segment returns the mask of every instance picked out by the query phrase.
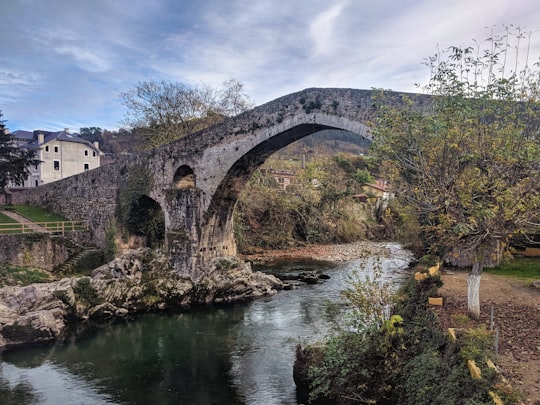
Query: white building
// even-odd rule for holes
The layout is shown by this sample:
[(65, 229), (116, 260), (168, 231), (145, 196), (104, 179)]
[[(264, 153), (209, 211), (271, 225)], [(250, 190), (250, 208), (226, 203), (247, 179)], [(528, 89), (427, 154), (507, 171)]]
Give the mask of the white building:
[[(100, 166), (100, 152), (98, 142), (92, 143), (82, 138), (76, 134), (71, 134), (67, 128), (64, 131), (52, 132), (37, 130), (32, 132), (19, 130), (12, 132), (13, 140), (18, 147), (36, 151), (35, 158), (41, 161), (41, 163), (30, 168), (30, 175), (22, 186), (16, 187), (35, 187), (58, 180), (96, 168)], [(12, 189), (17, 186), (11, 186)]]

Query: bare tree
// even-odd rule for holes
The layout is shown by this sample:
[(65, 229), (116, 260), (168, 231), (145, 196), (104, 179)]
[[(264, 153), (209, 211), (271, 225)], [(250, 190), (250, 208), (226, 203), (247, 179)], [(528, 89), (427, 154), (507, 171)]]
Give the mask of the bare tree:
[(252, 107), (253, 103), (244, 92), (242, 83), (233, 78), (225, 82), (222, 89), (214, 89), (208, 85), (190, 86), (178, 82), (149, 80), (139, 83), (136, 87), (120, 95), (127, 110), (127, 116), (123, 123), (136, 131), (144, 148), (152, 148), (175, 140), (219, 122), (227, 117), (236, 115)]

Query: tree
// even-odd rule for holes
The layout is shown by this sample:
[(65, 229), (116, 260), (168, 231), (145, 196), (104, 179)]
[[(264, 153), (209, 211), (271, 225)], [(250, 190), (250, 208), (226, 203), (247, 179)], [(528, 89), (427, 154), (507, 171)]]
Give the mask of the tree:
[(191, 87), (179, 82), (149, 80), (139, 83), (136, 87), (120, 95), (127, 110), (127, 116), (124, 123), (137, 133), (146, 149), (158, 146), (172, 141), (217, 123), (230, 116), (236, 115), (252, 106), (252, 101), (243, 93), (243, 84), (233, 79), (224, 82), (224, 88), (218, 91), (206, 85)]
[[(452, 254), (469, 255), (471, 267), (468, 283), (468, 309), (471, 316), (478, 318), (480, 314), (479, 299), (479, 287), (483, 266), (501, 253), (508, 251), (510, 239), (517, 235), (537, 231), (540, 211), (540, 148), (538, 112), (540, 107), (539, 84), (540, 72), (531, 68), (527, 63), (518, 71), (519, 42), (524, 36), (518, 31), (516, 45), (510, 44), (514, 37), (508, 30), (501, 36), (492, 35), (488, 41), (473, 48), (452, 47), (427, 60), (427, 64), (431, 69), (431, 79), (425, 89), (433, 96), (431, 104), (420, 109), (413, 99), (405, 100), (406, 108), (395, 108), (381, 103), (374, 133), (375, 149), (380, 157), (388, 161), (398, 197), (417, 210), (424, 235), (432, 251), (444, 259)], [(516, 49), (514, 69), (508, 69), (511, 49)]]
[[(9, 183), (13, 183), (17, 185), (23, 185), (29, 174), (29, 167), (40, 163), (39, 159), (35, 159), (35, 151), (18, 147), (14, 144), (12, 136), (6, 128), (4, 120), (0, 120), (0, 189), (8, 199), (6, 187)], [(3, 116), (1, 109), (0, 111), (0, 117)]]
[(93, 143), (93, 142), (97, 142), (101, 143), (103, 139), (102, 134), (102, 129), (99, 127), (82, 127), (81, 129), (80, 127), (79, 135), (83, 138)]

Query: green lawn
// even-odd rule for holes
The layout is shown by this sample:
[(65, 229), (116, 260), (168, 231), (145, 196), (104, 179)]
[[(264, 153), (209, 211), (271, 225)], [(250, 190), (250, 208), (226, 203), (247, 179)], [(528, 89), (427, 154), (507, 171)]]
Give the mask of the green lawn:
[(2, 224), (7, 223), (5, 224), (12, 223), (18, 223), (15, 220), (5, 215), (0, 212), (0, 224)]
[(15, 220), (5, 215), (0, 212), (0, 234), (6, 234), (19, 233), (19, 231), (10, 230), (12, 231), (5, 230), (8, 228), (13, 228), (17, 227), (16, 224), (19, 224)]
[[(61, 222), (68, 221), (67, 219), (59, 215), (54, 214), (40, 207), (24, 205), (14, 205), (16, 206), (3, 207), (17, 213), (27, 218), (33, 222), (42, 223), (50, 223), (45, 226), (53, 232), (70, 231), (82, 230), (86, 229), (86, 225), (78, 223), (74, 224), (70, 222), (67, 224), (61, 224)], [(17, 224), (18, 222), (4, 215), (0, 211), (0, 234), (15, 233), (20, 233), (22, 230), (12, 231), (3, 230), (2, 228), (15, 228), (10, 224)]]
[(521, 279), (525, 281), (529, 281), (540, 280), (540, 258), (522, 257), (516, 257), (508, 262), (504, 263), (497, 267), (483, 270), (488, 273), (498, 275)]
[(14, 266), (7, 264), (0, 264), (0, 286), (13, 285), (28, 285), (34, 283), (42, 283), (51, 281), (51, 276), (46, 272), (37, 268)]
[(61, 216), (52, 213), (40, 207), (23, 205), (15, 205), (15, 211), (21, 215), (35, 222), (40, 222), (67, 221), (67, 219)]

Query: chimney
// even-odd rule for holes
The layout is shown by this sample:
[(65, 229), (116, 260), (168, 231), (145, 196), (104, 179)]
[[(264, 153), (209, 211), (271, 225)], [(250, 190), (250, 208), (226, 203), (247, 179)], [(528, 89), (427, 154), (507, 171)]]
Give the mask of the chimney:
[(98, 141), (94, 141), (93, 144), (95, 147), (95, 148), (99, 150), (99, 143)]
[(65, 132), (69, 133), (70, 131), (70, 129), (68, 128), (64, 128), (64, 132)]
[(44, 134), (42, 133), (38, 133), (38, 145), (40, 145), (44, 143)]

